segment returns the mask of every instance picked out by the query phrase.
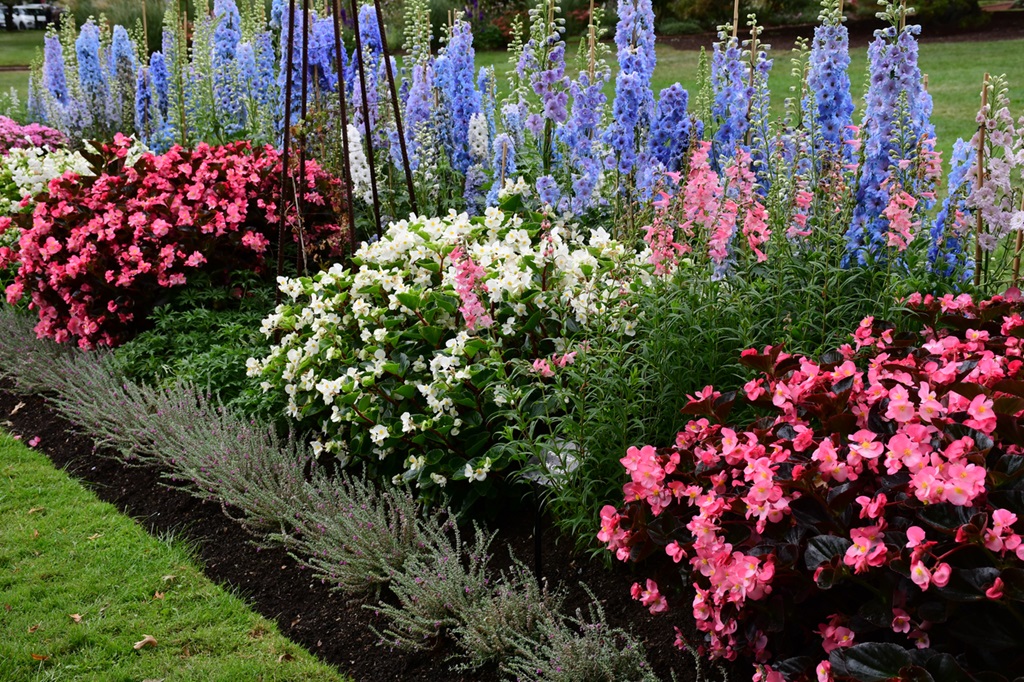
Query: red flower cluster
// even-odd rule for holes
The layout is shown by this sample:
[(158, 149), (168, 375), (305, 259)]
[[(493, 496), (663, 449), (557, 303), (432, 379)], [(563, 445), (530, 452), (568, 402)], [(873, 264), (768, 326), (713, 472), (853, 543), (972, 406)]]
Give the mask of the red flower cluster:
[[(123, 162), (132, 142), (119, 135), (101, 150), (101, 173), (86, 179), (71, 173), (52, 181), (31, 215), (18, 216), (16, 225), (22, 228), (18, 250), (0, 249), (0, 269), (12, 261), (20, 262), (17, 278), (5, 291), (11, 303), (28, 294), (39, 316), (38, 335), (61, 341), (74, 339), (82, 348), (117, 344), (152, 311), (161, 289), (183, 285), (190, 270), (217, 273), (262, 268), (268, 246), (278, 238), (281, 160), (273, 148), (255, 149), (243, 142), (216, 147), (203, 144), (191, 151), (176, 146), (163, 155), (146, 154), (131, 167)], [(340, 253), (343, 242), (333, 197), (339, 197), (338, 183), (312, 162), (307, 162), (303, 189), (302, 244), (310, 253), (329, 256)], [(292, 211), (286, 217), (286, 227), (299, 242), (298, 216)], [(0, 219), (0, 233), (11, 224), (11, 219)]]
[(54, 148), (62, 146), (67, 142), (65, 136), (57, 130), (35, 123), (31, 123), (27, 125), (22, 125), (7, 117), (0, 115), (0, 154), (7, 154), (11, 149), (31, 147), (47, 147)]
[[(920, 337), (867, 318), (854, 334), (854, 343), (817, 360), (787, 355), (779, 348), (744, 351), (743, 363), (763, 372), (739, 393), (723, 394), (710, 387), (692, 397), (686, 412), (703, 418), (689, 422), (670, 448), (631, 448), (621, 461), (630, 475), (623, 509), (604, 507), (599, 538), (623, 561), (661, 555), (663, 581), (647, 580), (647, 589), (634, 588), (634, 596), (654, 611), (665, 611), (672, 604), (670, 582), (681, 577), (697, 592), (690, 605), (710, 656), (732, 659), (739, 655), (754, 657), (761, 677), (774, 673), (765, 663), (787, 655), (796, 657), (785, 666), (789, 679), (859, 678), (845, 657), (859, 645), (855, 660), (904, 660), (904, 646), (925, 650), (921, 656), (948, 652), (989, 670), (1015, 670), (1024, 640), (1014, 602), (1024, 601), (1024, 552), (1018, 519), (1024, 519), (1024, 324), (1022, 299), (1015, 291), (976, 305), (968, 296), (940, 298), (913, 296), (907, 302), (925, 324)], [(743, 431), (723, 426), (736, 400), (770, 412)], [(1005, 639), (978, 634), (1010, 632)]]

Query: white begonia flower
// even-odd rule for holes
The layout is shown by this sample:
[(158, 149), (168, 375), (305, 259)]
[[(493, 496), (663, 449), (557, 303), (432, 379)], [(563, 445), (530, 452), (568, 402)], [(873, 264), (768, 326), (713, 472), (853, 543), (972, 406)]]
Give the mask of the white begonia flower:
[(389, 431), (386, 426), (378, 424), (371, 428), (369, 432), (373, 442), (378, 445), (382, 445), (389, 435)]
[(474, 469), (471, 464), (467, 463), (464, 470), (465, 476), (471, 481), (482, 481), (486, 479), (492, 465), (492, 461), (491, 458), (487, 457), (481, 466)]
[(416, 430), (417, 426), (414, 420), (409, 412), (406, 412), (401, 415), (402, 429), (404, 433), (408, 433)]
[(440, 487), (445, 487), (447, 483), (447, 480), (445, 476), (436, 473), (432, 473), (430, 476), (431, 480)]

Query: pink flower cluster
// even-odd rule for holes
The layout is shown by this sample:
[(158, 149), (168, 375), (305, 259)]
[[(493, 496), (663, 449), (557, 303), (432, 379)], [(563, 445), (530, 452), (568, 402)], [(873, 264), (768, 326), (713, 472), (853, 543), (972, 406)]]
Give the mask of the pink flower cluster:
[[(217, 147), (202, 144), (192, 152), (176, 146), (163, 155), (146, 154), (131, 167), (123, 163), (132, 141), (120, 135), (101, 151), (107, 161), (104, 171), (94, 178), (80, 178), (71, 172), (50, 182), (49, 192), (40, 197), (33, 213), (15, 216), (22, 230), (17, 249), (0, 251), (0, 268), (13, 261), (21, 263), (15, 281), (5, 291), (10, 303), (28, 294), (39, 317), (36, 333), (60, 341), (75, 340), (82, 348), (117, 344), (150, 313), (160, 289), (184, 285), (188, 271), (203, 270), (213, 273), (263, 266), (265, 252), (277, 235), (280, 164), (279, 154), (271, 148), (253, 150), (246, 142)], [(343, 244), (334, 206), (328, 202), (339, 186), (314, 163), (308, 163), (304, 190), (303, 241), (315, 257), (339, 253)], [(285, 218), (289, 229), (296, 232), (297, 216), (290, 211)], [(0, 221), (0, 232), (11, 224)]]
[(60, 132), (52, 128), (35, 123), (22, 125), (7, 117), (0, 115), (0, 155), (4, 155), (14, 148), (42, 147), (55, 148), (63, 146), (66, 142), (65, 136)]
[(555, 376), (556, 368), (560, 369), (570, 365), (574, 364), (577, 352), (573, 351), (559, 356), (554, 356), (550, 359), (546, 358), (538, 358), (533, 361), (532, 366), (533, 372), (544, 378), (550, 378)]
[(487, 285), (482, 281), (487, 272), (475, 263), (459, 246), (451, 252), (450, 257), (456, 268), (455, 283), (454, 287), (462, 302), (459, 309), (463, 316), (467, 327), (470, 331), (480, 328), (489, 328), (493, 323), (493, 319), (481, 302), (476, 292), (477, 288), (487, 291)]
[(768, 259), (762, 249), (771, 237), (767, 210), (755, 191), (755, 181), (750, 153), (742, 149), (737, 150), (736, 158), (724, 169), (724, 182), (713, 169), (710, 162), (711, 142), (705, 141), (699, 143), (692, 156), (687, 177), (681, 188), (674, 196), (664, 192), (654, 201), (655, 215), (651, 225), (645, 227), (645, 239), (651, 250), (650, 261), (655, 267), (656, 274), (665, 274), (673, 271), (681, 255), (692, 252), (696, 247), (692, 242), (706, 239), (705, 252), (717, 270), (723, 268), (729, 259), (732, 241), (738, 230), (743, 233), (749, 248), (759, 263)]
[[(1012, 490), (1024, 483), (1024, 316), (1020, 294), (1012, 292), (976, 305), (969, 296), (912, 296), (907, 302), (926, 322), (920, 337), (899, 333), (869, 317), (856, 329), (854, 342), (820, 361), (789, 355), (777, 347), (743, 352), (743, 362), (763, 372), (736, 394), (723, 394), (709, 386), (692, 397), (685, 412), (702, 417), (689, 422), (668, 448), (632, 447), (621, 461), (630, 479), (623, 488), (625, 507), (603, 507), (598, 539), (622, 561), (661, 556), (663, 561), (689, 562), (693, 613), (711, 657), (750, 656), (762, 664), (771, 660), (778, 608), (758, 605), (772, 598), (774, 584), (818, 586), (815, 598), (833, 605), (828, 623), (802, 623), (809, 638), (817, 635), (825, 654), (863, 641), (903, 634), (911, 646), (926, 648), (942, 625), (918, 610), (929, 598), (957, 602), (980, 599), (1001, 609), (1012, 580), (1015, 590), (1024, 564), (1024, 549)], [(858, 580), (869, 580), (881, 607), (894, 613), (884, 628), (849, 617), (847, 598)], [(737, 399), (773, 414), (742, 430), (723, 425)], [(655, 612), (668, 611), (674, 592), (649, 581), (646, 590), (634, 585), (634, 596)], [(953, 579), (964, 570), (980, 576), (976, 596), (964, 600), (964, 577), (951, 594)], [(829, 660), (816, 667), (818, 679), (832, 679)], [(798, 610), (788, 615), (800, 624), (803, 614)], [(758, 675), (774, 672), (761, 664)], [(949, 652), (959, 655), (955, 638)]]

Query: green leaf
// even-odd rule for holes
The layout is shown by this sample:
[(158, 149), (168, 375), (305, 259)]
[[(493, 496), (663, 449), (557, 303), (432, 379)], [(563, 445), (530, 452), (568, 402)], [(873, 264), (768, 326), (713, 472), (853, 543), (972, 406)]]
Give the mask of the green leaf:
[(396, 296), (400, 303), (410, 309), (415, 310), (419, 308), (422, 300), (418, 294), (411, 292), (397, 293)]
[(930, 673), (935, 682), (971, 682), (971, 677), (964, 671), (950, 654), (944, 653), (940, 653), (933, 656), (926, 662), (925, 666)]
[(832, 668), (833, 675), (851, 677), (860, 682), (877, 682), (898, 677), (901, 669), (912, 664), (910, 655), (904, 648), (892, 643), (869, 642), (846, 648), (840, 648), (832, 651), (829, 658)]
[(468, 341), (467, 341), (464, 347), (464, 352), (467, 358), (471, 359), (481, 350), (486, 349), (488, 344), (487, 341), (480, 339), (473, 339)]
[(424, 340), (431, 345), (435, 347), (439, 346), (443, 334), (443, 330), (437, 327), (431, 326), (419, 326), (417, 329)]

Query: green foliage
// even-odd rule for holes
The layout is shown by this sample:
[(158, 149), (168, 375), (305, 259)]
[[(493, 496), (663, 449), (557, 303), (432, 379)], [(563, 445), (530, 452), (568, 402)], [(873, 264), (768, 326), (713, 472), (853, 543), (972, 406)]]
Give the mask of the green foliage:
[(209, 277), (194, 278), (183, 291), (173, 293), (167, 302), (155, 310), (152, 317), (153, 327), (118, 349), (115, 354), (124, 373), (132, 379), (158, 387), (167, 387), (180, 382), (190, 383), (215, 395), (225, 405), (251, 415), (266, 417), (281, 412), (281, 406), (273, 401), (275, 394), (263, 394), (256, 381), (246, 377), (246, 359), (267, 351), (268, 343), (260, 331), (260, 321), (274, 305), (274, 289), (251, 272), (233, 273), (228, 285), (213, 285)]
[[(563, 407), (540, 416), (544, 424), (522, 429), (519, 447), (535, 455), (564, 442), (575, 444), (581, 465), (571, 472), (553, 476), (547, 503), (560, 528), (583, 548), (593, 546), (598, 510), (605, 504), (620, 501), (625, 480), (619, 460), (629, 447), (651, 442), (672, 442), (684, 421), (679, 412), (688, 402), (688, 396), (711, 384), (724, 392), (741, 388), (749, 373), (739, 362), (739, 353), (746, 348), (783, 344), (787, 351), (815, 356), (848, 340), (848, 332), (867, 314), (886, 320), (899, 308), (896, 299), (918, 290), (942, 292), (942, 282), (911, 278), (902, 271), (842, 267), (843, 243), (837, 234), (810, 248), (791, 247), (789, 253), (775, 252), (765, 264), (748, 263), (725, 280), (714, 281), (682, 267), (672, 278), (656, 281), (634, 293), (636, 334), (632, 337), (599, 335), (589, 340), (590, 345), (548, 390), (555, 396), (548, 404)], [(910, 265), (909, 272), (923, 272), (925, 267)]]

